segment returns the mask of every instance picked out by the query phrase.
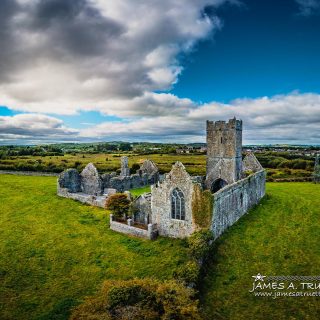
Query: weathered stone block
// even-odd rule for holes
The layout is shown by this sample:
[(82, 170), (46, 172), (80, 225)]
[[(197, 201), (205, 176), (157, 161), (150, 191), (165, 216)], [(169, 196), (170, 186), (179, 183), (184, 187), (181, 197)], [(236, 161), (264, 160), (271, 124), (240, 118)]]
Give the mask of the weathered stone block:
[(81, 190), (81, 178), (77, 170), (75, 169), (67, 169), (60, 174), (58, 180), (58, 186), (61, 188), (65, 188), (69, 191), (67, 192), (73, 193), (80, 192)]
[(83, 170), (80, 175), (81, 177), (81, 184), (82, 192), (91, 195), (101, 195), (103, 190), (103, 186), (102, 181), (95, 166), (91, 163), (89, 163)]

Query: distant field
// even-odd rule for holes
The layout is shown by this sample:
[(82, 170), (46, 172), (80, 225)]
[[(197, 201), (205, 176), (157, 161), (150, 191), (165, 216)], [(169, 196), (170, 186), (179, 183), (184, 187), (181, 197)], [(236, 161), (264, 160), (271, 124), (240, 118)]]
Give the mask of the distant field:
[[(12, 159), (0, 160), (0, 170), (25, 170), (48, 171), (60, 172), (67, 168), (72, 168), (77, 167), (80, 171), (87, 164), (90, 162), (94, 163), (100, 172), (108, 172), (115, 171), (120, 168), (120, 157), (126, 154), (77, 154), (75, 155), (67, 154), (63, 156), (49, 156), (45, 157), (35, 156), (27, 156), (13, 157)], [(150, 159), (154, 161), (162, 172), (167, 172), (171, 170), (172, 165), (177, 161), (182, 161), (190, 174), (205, 174), (205, 155), (196, 155), (188, 154), (184, 155), (172, 154), (157, 154), (143, 155), (127, 154), (129, 158), (129, 164), (130, 168), (134, 164), (141, 164), (146, 159)]]
[(105, 210), (84, 205), (74, 201), (56, 196), (56, 178), (48, 177), (33, 177), (0, 175), (0, 182), (0, 320), (33, 320), (67, 319), (70, 307), (78, 303), (85, 296), (96, 292), (104, 279), (122, 279), (151, 276), (163, 279), (171, 278), (175, 269), (186, 261), (186, 253), (183, 241), (166, 238), (160, 238), (153, 242), (129, 237), (109, 230), (109, 217)]
[[(173, 164), (177, 161), (181, 161), (185, 166), (187, 171), (193, 175), (206, 175), (206, 158), (205, 154), (151, 154), (145, 155), (128, 153), (128, 154), (123, 153), (121, 154), (67, 154), (63, 156), (48, 156), (44, 157), (36, 156), (21, 156), (11, 157), (7, 159), (0, 159), (0, 170), (38, 171), (59, 173), (68, 168), (76, 168), (80, 171), (91, 161), (101, 173), (116, 171), (120, 169), (120, 157), (126, 154), (129, 158), (129, 166), (131, 167), (135, 164), (140, 164), (146, 159), (150, 159), (154, 161), (159, 168), (161, 173), (169, 172)], [(266, 166), (269, 180), (277, 179), (298, 178), (305, 178), (311, 176), (313, 169), (313, 162), (309, 160), (307, 167), (303, 169), (292, 163), (292, 168), (282, 167), (281, 161), (287, 165), (288, 161), (279, 157), (274, 160), (274, 156), (265, 155), (261, 157), (263, 163), (269, 164), (266, 159), (273, 163), (271, 169)]]
[(267, 196), (258, 207), (244, 217), (226, 233), (221, 238), (216, 244), (214, 260), (204, 284), (203, 293), (203, 301), (205, 308), (206, 319), (226, 320), (259, 319), (268, 320), (279, 319), (283, 320), (292, 319), (319, 319), (320, 311), (320, 297), (281, 297), (274, 299), (267, 297), (255, 297), (248, 293), (252, 286), (252, 276), (260, 273), (264, 275), (293, 275), (320, 276), (320, 186), (309, 183), (268, 183), (267, 188)]

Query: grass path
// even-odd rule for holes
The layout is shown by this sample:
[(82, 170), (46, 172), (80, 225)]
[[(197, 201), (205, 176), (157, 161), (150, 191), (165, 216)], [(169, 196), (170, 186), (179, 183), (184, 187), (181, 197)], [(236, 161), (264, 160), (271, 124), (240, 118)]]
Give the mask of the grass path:
[(320, 186), (309, 183), (268, 183), (267, 188), (267, 196), (260, 205), (242, 219), (220, 238), (215, 247), (215, 258), (203, 287), (203, 300), (206, 318), (219, 320), (264, 319), (292, 319), (320, 319), (320, 297), (283, 297), (275, 299), (268, 297), (255, 297), (248, 292), (252, 287), (253, 275), (260, 273), (264, 275), (316, 275), (320, 276)]
[(154, 276), (161, 279), (171, 278), (175, 268), (186, 261), (184, 242), (179, 240), (160, 238), (153, 242), (126, 236), (109, 230), (108, 223), (108, 216), (103, 209), (87, 206), (69, 199), (56, 197), (56, 178), (4, 175), (0, 175), (0, 320), (34, 320), (67, 319), (70, 307), (78, 303), (85, 296), (95, 292), (104, 279), (124, 279), (136, 277)]

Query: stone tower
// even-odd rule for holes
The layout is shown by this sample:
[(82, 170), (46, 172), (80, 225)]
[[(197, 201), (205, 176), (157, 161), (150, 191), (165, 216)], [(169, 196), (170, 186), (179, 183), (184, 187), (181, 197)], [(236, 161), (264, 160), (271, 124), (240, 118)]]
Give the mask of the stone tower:
[(128, 164), (128, 157), (126, 156), (122, 156), (121, 159), (121, 171), (120, 175), (123, 176), (130, 176), (130, 170)]
[(213, 192), (215, 192), (228, 184), (230, 184), (240, 179), (242, 175), (242, 121), (235, 118), (228, 121), (229, 122), (221, 121), (207, 121), (207, 154), (206, 177), (206, 187)]

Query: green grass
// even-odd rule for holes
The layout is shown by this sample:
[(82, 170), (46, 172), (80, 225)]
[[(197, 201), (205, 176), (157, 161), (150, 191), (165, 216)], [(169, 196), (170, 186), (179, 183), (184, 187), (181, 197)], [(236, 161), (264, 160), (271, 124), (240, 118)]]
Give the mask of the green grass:
[[(29, 177), (0, 175), (0, 320), (36, 319), (40, 320), (67, 319), (71, 307), (81, 302), (83, 298), (96, 292), (104, 279), (126, 279), (137, 277), (155, 276), (160, 279), (172, 278), (174, 270), (187, 261), (185, 241), (161, 238), (153, 242), (135, 238), (113, 232), (108, 227), (108, 214), (102, 209), (90, 207), (74, 201), (56, 196), (56, 179), (51, 177)], [(320, 186), (309, 183), (268, 183), (267, 188), (267, 196), (258, 206), (226, 232), (215, 244), (215, 256), (203, 285), (201, 298), (204, 309), (204, 319), (240, 319), (318, 319), (320, 311), (319, 297), (311, 298), (280, 298), (276, 299), (255, 297), (248, 293), (252, 284), (252, 276), (261, 273), (265, 275), (319, 275), (320, 265)]]
[(320, 297), (281, 297), (274, 299), (267, 297), (255, 297), (248, 292), (252, 286), (252, 276), (260, 273), (264, 275), (320, 275), (320, 186), (309, 183), (268, 183), (267, 188), (267, 195), (261, 204), (244, 217), (219, 239), (215, 245), (214, 261), (209, 269), (210, 271), (204, 282), (202, 296), (206, 318), (219, 320), (234, 319), (319, 319), (320, 311)]
[(198, 174), (205, 175), (205, 164), (206, 162), (205, 155), (187, 154), (183, 155), (175, 154), (157, 154), (143, 155), (128, 153), (130, 154), (106, 154), (77, 154), (75, 155), (67, 154), (63, 156), (49, 156), (45, 157), (37, 156), (29, 156), (11, 157), (10, 159), (0, 160), (0, 170), (22, 170), (49, 171), (60, 172), (67, 168), (72, 168), (76, 167), (80, 170), (84, 168), (87, 163), (92, 162), (100, 172), (111, 172), (120, 169), (120, 160), (121, 156), (126, 155), (129, 157), (129, 164), (130, 168), (134, 164), (141, 164), (144, 160), (149, 159), (154, 161), (162, 172), (169, 172), (173, 164), (177, 161), (182, 161), (190, 174)]
[(130, 193), (134, 196), (138, 196), (144, 193), (152, 192), (151, 191), (151, 187), (149, 186), (145, 186), (145, 187), (133, 189), (130, 190)]
[(33, 177), (0, 175), (0, 316), (1, 320), (37, 319), (48, 320), (67, 319), (71, 307), (80, 302), (85, 296), (95, 293), (104, 279), (125, 279), (152, 276), (162, 279), (172, 278), (174, 270), (187, 260), (185, 241), (166, 238), (160, 238), (153, 242), (128, 236), (111, 231), (108, 225), (109, 218), (105, 210), (84, 205), (74, 201), (56, 196), (56, 179), (51, 177)]

